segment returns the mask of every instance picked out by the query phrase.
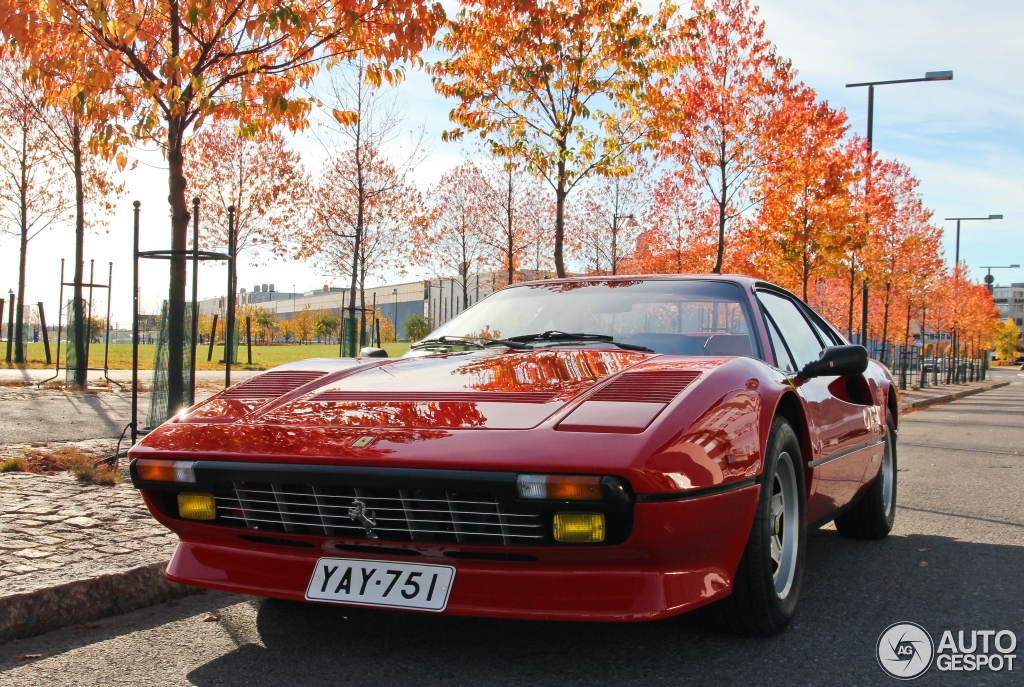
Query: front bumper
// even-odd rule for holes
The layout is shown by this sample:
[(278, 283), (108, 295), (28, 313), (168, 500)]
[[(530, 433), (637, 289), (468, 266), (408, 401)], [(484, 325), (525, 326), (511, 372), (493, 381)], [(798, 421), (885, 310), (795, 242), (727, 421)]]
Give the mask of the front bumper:
[[(688, 500), (635, 503), (632, 532), (627, 541), (612, 546), (576, 547), (490, 547), (407, 543), (399, 544), (292, 535), (289, 540), (303, 542), (301, 547), (248, 536), (252, 533), (231, 528), (188, 523), (165, 516), (156, 492), (142, 491), (151, 510), (158, 519), (179, 533), (181, 541), (166, 573), (169, 580), (200, 587), (301, 601), (318, 558), (325, 556), (453, 565), (457, 570), (446, 614), (554, 620), (648, 620), (678, 614), (727, 595), (753, 521), (760, 487), (756, 485)], [(495, 557), (504, 556), (521, 560), (479, 560), (463, 558), (466, 553)], [(407, 555), (395, 555), (396, 547)]]

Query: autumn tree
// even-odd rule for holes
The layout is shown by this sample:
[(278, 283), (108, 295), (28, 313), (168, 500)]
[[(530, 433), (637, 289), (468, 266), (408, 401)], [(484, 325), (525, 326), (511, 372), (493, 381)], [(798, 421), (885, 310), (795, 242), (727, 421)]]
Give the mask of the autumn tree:
[[(278, 255), (285, 254), (289, 237), (303, 221), (304, 203), (308, 195), (308, 182), (298, 154), (289, 149), (283, 135), (275, 131), (259, 131), (247, 134), (226, 123), (222, 122), (200, 132), (190, 144), (190, 154), (186, 159), (184, 171), (192, 191), (199, 198), (202, 216), (200, 244), (204, 248), (228, 245), (228, 216), (230, 207), (234, 207), (235, 254), (246, 254), (257, 261), (261, 250)], [(232, 282), (237, 285), (237, 260)]]
[(471, 162), (465, 162), (444, 175), (428, 194), (431, 201), (431, 212), (422, 232), (417, 235), (415, 247), (418, 261), (429, 268), (437, 276), (453, 278), (462, 296), (460, 307), (456, 307), (458, 301), (452, 303), (452, 314), (469, 307), (469, 276), (480, 270), (486, 261), (488, 250), (488, 238), (482, 211), (485, 182), (479, 169)]
[(845, 114), (831, 109), (825, 102), (818, 101), (813, 90), (804, 87), (785, 103), (785, 115), (789, 121), (789, 133), (776, 146), (777, 169), (762, 182), (771, 188), (762, 191), (763, 202), (751, 229), (741, 241), (745, 244), (759, 274), (799, 293), (805, 302), (809, 302), (809, 287), (816, 278), (836, 275), (851, 244), (851, 226), (858, 221), (853, 212), (850, 189), (855, 173), (853, 160), (848, 156), (843, 141), (847, 128)]
[(69, 206), (66, 185), (68, 180), (44, 117), (45, 97), (41, 89), (23, 78), (23, 64), (17, 60), (8, 59), (0, 61), (0, 232), (16, 237), (18, 241), (19, 263), (15, 313), (14, 362), (25, 363), (24, 319), (27, 255), (30, 241), (62, 219)]
[(595, 178), (578, 196), (572, 207), (569, 238), (575, 260), (593, 274), (619, 274), (622, 265), (633, 253), (644, 228), (640, 220), (651, 202), (650, 164), (641, 157), (631, 162), (632, 169), (624, 173)]
[[(328, 158), (319, 193), (312, 223), (300, 238), (300, 253), (309, 255), (314, 246), (328, 247), (332, 274), (350, 276), (349, 321), (354, 328), (357, 289), (365, 284), (366, 268), (382, 267), (395, 257), (396, 242), (408, 234), (409, 225), (396, 226), (397, 234), (388, 234), (386, 228), (409, 219), (413, 209), (409, 204), (415, 194), (409, 176), (426, 155), (423, 129), (413, 134), (405, 148), (394, 157), (385, 155), (385, 148), (402, 148), (398, 144), (404, 117), (398, 105), (396, 95), (368, 79), (371, 73), (365, 61), (358, 58), (332, 69), (316, 96), (329, 116), (319, 121), (314, 133)], [(366, 341), (366, 299), (362, 302), (358, 338), (361, 346)], [(350, 345), (346, 355), (356, 356), (356, 338), (351, 330), (345, 337)], [(324, 188), (323, 180), (328, 180), (338, 188)], [(379, 221), (369, 224), (371, 214)]]
[(707, 201), (701, 195), (697, 185), (673, 169), (663, 171), (652, 183), (650, 201), (639, 221), (641, 231), (634, 251), (627, 261), (627, 269), (635, 273), (709, 273), (715, 260), (717, 242), (716, 217)]
[(889, 323), (896, 296), (908, 289), (911, 274), (925, 274), (941, 267), (941, 230), (930, 223), (931, 211), (926, 208), (917, 190), (919, 184), (906, 166), (894, 161), (887, 161), (877, 167), (873, 175), (872, 186), (879, 199), (873, 206), (871, 217), (872, 229), (866, 254), (867, 269), (875, 286), (874, 292), (881, 303), (881, 323), (880, 339), (885, 342), (889, 341)]
[(341, 320), (338, 315), (329, 310), (322, 310), (317, 313), (315, 332), (318, 343), (322, 342), (327, 343), (329, 338), (338, 334), (341, 324)]
[(521, 163), (513, 159), (491, 158), (476, 164), (481, 174), (480, 197), (480, 220), (485, 223), (485, 241), (490, 250), (489, 261), (501, 269), (508, 284), (514, 283), (517, 269), (527, 263), (530, 251), (543, 240), (544, 229), (548, 224), (551, 204), (545, 189), (531, 175), (524, 173)]
[(229, 0), (217, 3), (153, 0), (100, 2), (96, 0), (54, 0), (44, 3), (21, 0), (0, 0), (0, 32), (43, 71), (89, 75), (72, 86), (82, 100), (95, 100), (112, 90), (118, 94), (137, 138), (158, 143), (167, 160), (171, 222), (171, 249), (180, 252), (170, 262), (168, 349), (168, 410), (175, 413), (183, 400), (184, 327), (187, 235), (190, 217), (186, 197), (185, 158), (188, 139), (205, 121), (238, 120), (245, 131), (268, 129), (275, 123), (294, 129), (303, 127), (310, 105), (306, 98), (293, 96), (295, 86), (308, 84), (322, 63), (357, 54), (367, 61), (370, 79), (395, 78), (395, 61), (415, 57), (431, 42), (444, 11), (427, 0), (322, 3), (302, 0), (284, 6), (275, 0)]
[(499, 158), (518, 160), (552, 187), (555, 196), (554, 261), (558, 277), (566, 276), (564, 248), (566, 197), (580, 182), (594, 174), (613, 175), (628, 165), (623, 156), (641, 151), (667, 136), (670, 102), (661, 99), (677, 65), (671, 43), (688, 35), (673, 4), (665, 4), (654, 14), (645, 14), (635, 0), (553, 0), (549, 2), (510, 0), (466, 0), (438, 44), (447, 56), (432, 66), (436, 91), (457, 102), (449, 117), (457, 126), (443, 135), (444, 140), (458, 140), (468, 132), (477, 133)]
[(698, 15), (697, 30), (701, 38), (684, 42), (680, 49), (686, 65), (679, 71), (674, 97), (680, 102), (683, 115), (678, 121), (678, 136), (663, 148), (665, 157), (676, 160), (685, 170), (684, 174), (700, 184), (717, 209), (717, 249), (713, 272), (721, 274), (726, 254), (727, 231), (731, 223), (762, 201), (771, 189), (764, 183), (774, 165), (774, 144), (785, 135), (785, 121), (781, 115), (783, 102), (792, 78), (790, 64), (776, 55), (775, 48), (764, 36), (764, 23), (758, 20), (748, 0), (715, 0), (708, 5), (712, 12)]

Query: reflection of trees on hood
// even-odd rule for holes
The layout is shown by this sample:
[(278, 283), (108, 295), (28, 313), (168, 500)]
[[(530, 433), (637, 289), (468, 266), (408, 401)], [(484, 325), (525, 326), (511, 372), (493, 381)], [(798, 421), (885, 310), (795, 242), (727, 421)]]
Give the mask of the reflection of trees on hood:
[(607, 376), (623, 370), (645, 358), (643, 354), (618, 351), (578, 349), (574, 350), (543, 350), (530, 353), (505, 353), (479, 358), (458, 367), (451, 373), (470, 376), (466, 386), (482, 391), (507, 391), (511, 392), (556, 391), (564, 398), (573, 396)]
[(314, 399), (294, 402), (268, 414), (262, 421), (269, 423), (283, 423), (307, 426), (393, 427), (462, 428), (483, 427), (487, 419), (480, 411), (476, 403), (468, 402), (425, 401), (396, 401), (390, 402), (368, 401), (318, 401)]

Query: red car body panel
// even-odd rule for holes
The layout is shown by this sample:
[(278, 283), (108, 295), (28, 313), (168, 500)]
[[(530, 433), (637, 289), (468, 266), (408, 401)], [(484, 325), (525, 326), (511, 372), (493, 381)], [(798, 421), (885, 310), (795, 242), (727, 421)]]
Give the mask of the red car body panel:
[[(388, 559), (396, 547), (416, 551), (418, 562), (451, 565), (458, 569), (446, 613), (542, 619), (639, 620), (675, 614), (728, 595), (753, 521), (768, 434), (775, 414), (786, 411), (802, 433), (809, 523), (828, 519), (871, 483), (887, 407), (896, 416), (894, 391), (887, 369), (873, 362), (854, 388), (836, 388), (836, 377), (794, 381), (775, 368), (764, 321), (753, 318), (763, 358), (671, 356), (615, 349), (560, 346), (536, 351), (492, 350), (411, 358), (312, 360), (278, 369), (324, 373), (269, 400), (237, 398), (229, 391), (190, 409), (153, 431), (129, 452), (132, 459), (212, 460), (250, 464), (609, 475), (626, 480), (634, 495), (631, 530), (623, 542), (599, 546), (515, 546), (514, 551), (533, 561), (453, 560), (453, 552), (499, 553), (511, 550), (506, 546), (378, 542), (356, 537), (330, 537), (288, 533), (279, 537), (306, 545), (307, 549), (282, 545), (239, 538), (249, 530), (184, 520), (171, 513), (160, 494), (143, 484), (143, 494), (153, 515), (182, 539), (166, 574), (174, 582), (300, 601), (319, 556)], [(690, 374), (692, 381), (668, 403), (601, 401), (600, 392), (624, 374)], [(757, 313), (753, 279), (725, 277), (743, 287)]]

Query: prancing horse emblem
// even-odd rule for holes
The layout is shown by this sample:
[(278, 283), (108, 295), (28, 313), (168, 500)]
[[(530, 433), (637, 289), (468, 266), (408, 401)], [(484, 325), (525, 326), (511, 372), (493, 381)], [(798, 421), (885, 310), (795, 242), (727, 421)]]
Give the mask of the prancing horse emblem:
[(375, 513), (368, 510), (365, 503), (356, 499), (348, 511), (348, 515), (351, 520), (357, 521), (364, 527), (367, 537), (371, 539), (379, 539), (378, 535), (373, 529), (377, 524), (375, 520)]

